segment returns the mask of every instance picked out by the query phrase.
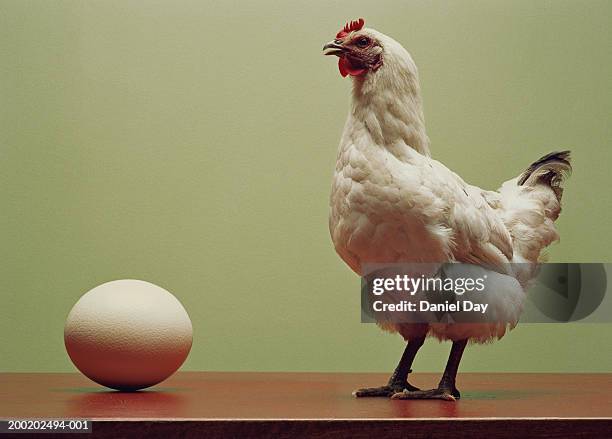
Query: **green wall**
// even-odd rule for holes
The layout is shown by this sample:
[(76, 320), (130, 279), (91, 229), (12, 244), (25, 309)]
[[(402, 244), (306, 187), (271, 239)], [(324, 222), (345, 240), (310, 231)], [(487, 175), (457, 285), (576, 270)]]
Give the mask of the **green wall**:
[[(80, 295), (101, 282), (119, 278), (141, 278), (168, 288), (184, 303), (195, 325), (195, 343), (185, 370), (391, 371), (402, 349), (402, 340), (359, 322), (359, 281), (335, 255), (327, 231), (328, 195), (338, 140), (347, 110), (350, 81), (340, 77), (334, 60), (321, 56), (321, 48), (349, 18), (366, 17), (367, 24), (396, 38), (411, 51), (420, 69), (433, 154), (472, 183), (493, 189), (551, 149), (572, 148), (576, 172), (567, 186), (564, 212), (558, 224), (563, 241), (550, 249), (551, 261), (611, 262), (610, 216), (612, 70), (610, 25), (612, 2), (606, 1), (284, 1), (0, 1), (0, 371), (74, 371), (65, 353), (62, 335), (64, 318)], [(463, 371), (612, 371), (611, 325), (521, 325), (498, 344), (471, 347), (464, 358)], [(430, 340), (415, 363), (415, 370), (442, 370), (449, 345)]]

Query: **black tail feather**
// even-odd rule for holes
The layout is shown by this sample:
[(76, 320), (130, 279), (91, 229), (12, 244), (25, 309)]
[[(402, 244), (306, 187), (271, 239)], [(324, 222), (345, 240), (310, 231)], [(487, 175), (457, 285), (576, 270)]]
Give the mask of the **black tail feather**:
[(561, 185), (563, 181), (572, 171), (570, 151), (562, 151), (549, 153), (530, 165), (528, 169), (524, 171), (518, 179), (518, 185), (534, 185), (540, 183), (544, 183), (548, 185), (555, 191), (559, 200), (562, 194), (562, 190)]

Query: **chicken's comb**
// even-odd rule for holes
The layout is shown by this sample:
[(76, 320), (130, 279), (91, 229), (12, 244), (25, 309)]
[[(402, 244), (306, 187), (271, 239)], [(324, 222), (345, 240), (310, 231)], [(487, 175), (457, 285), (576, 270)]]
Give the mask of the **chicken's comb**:
[(346, 23), (343, 29), (342, 29), (337, 33), (336, 38), (343, 38), (353, 31), (358, 31), (362, 29), (365, 23), (364, 19), (362, 18), (357, 19), (359, 20), (348, 22)]

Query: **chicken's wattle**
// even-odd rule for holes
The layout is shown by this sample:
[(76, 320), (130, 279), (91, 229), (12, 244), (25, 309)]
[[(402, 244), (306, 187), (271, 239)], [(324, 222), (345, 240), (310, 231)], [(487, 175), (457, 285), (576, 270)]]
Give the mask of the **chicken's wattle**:
[(340, 73), (342, 77), (346, 77), (347, 75), (356, 76), (362, 75), (367, 70), (362, 67), (356, 67), (352, 64), (350, 60), (345, 57), (340, 57), (338, 61), (338, 65)]

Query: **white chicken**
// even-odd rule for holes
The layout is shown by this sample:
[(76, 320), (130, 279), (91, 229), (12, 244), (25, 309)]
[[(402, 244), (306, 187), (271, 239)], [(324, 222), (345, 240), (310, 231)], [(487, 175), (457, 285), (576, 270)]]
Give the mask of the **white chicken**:
[[(504, 183), (498, 192), (484, 190), (468, 184), (441, 163), (431, 158), (424, 120), (417, 69), (409, 53), (395, 40), (373, 29), (365, 28), (363, 18), (347, 24), (324, 48), (324, 55), (337, 55), (341, 76), (351, 76), (353, 83), (352, 103), (340, 142), (331, 193), (329, 227), (336, 251), (355, 273), (362, 275), (364, 264), (406, 262), (460, 262), (494, 267), (500, 274), (511, 276), (518, 286), (516, 291), (499, 293), (497, 305), (502, 314), (500, 321), (505, 323), (453, 324), (402, 323), (378, 322), (383, 329), (399, 333), (408, 343), (397, 368), (385, 386), (355, 390), (354, 396), (390, 396), (397, 399), (432, 399), (455, 400), (461, 396), (455, 385), (459, 362), (468, 341), (485, 342), (502, 337), (519, 319), (521, 300), (514, 300), (506, 295), (525, 296), (525, 287), (535, 272), (525, 263), (537, 263), (543, 249), (559, 237), (553, 223), (560, 213), (561, 183), (570, 172), (569, 151), (551, 153), (535, 162), (519, 176)], [(415, 356), (427, 336), (452, 341), (452, 349), (443, 375), (436, 389), (422, 391), (409, 384), (407, 379)]]

